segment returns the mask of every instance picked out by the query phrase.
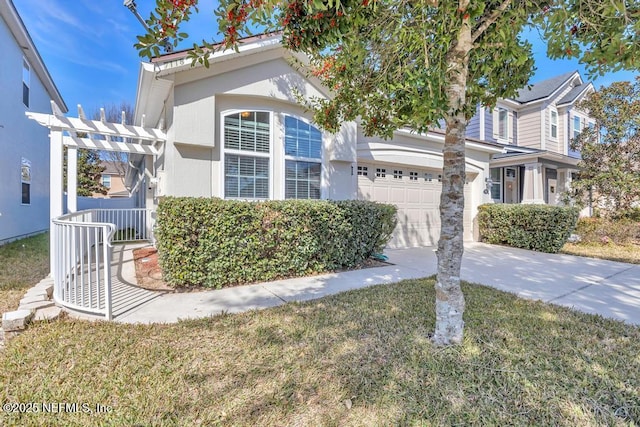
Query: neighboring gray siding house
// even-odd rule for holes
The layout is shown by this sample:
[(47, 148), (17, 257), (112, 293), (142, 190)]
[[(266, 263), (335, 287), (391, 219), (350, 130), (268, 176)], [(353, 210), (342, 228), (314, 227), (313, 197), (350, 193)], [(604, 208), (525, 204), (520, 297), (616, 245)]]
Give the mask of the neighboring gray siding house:
[[(440, 230), (439, 204), (441, 188), (443, 133), (440, 129), (419, 135), (406, 130), (397, 131), (391, 141), (365, 136), (357, 122), (345, 123), (338, 134), (323, 132), (314, 125), (309, 114), (297, 102), (294, 90), (306, 97), (330, 97), (329, 91), (315, 78), (308, 78), (291, 65), (292, 56), (304, 62), (306, 58), (284, 50), (278, 36), (261, 36), (244, 40), (238, 51), (216, 52), (210, 59), (210, 68), (192, 65), (186, 51), (167, 54), (141, 65), (136, 104), (136, 122), (151, 126), (165, 125), (168, 139), (156, 159), (146, 156), (146, 173), (128, 173), (128, 188), (135, 188), (135, 177), (156, 177), (145, 185), (147, 207), (152, 208), (162, 196), (198, 196), (253, 200), (274, 199), (365, 199), (392, 203), (398, 206), (398, 226), (389, 246), (400, 247), (436, 244)], [(484, 193), (491, 155), (501, 153), (504, 148), (499, 144), (470, 138), (467, 143), (467, 173), (465, 221), (465, 240), (473, 239), (473, 221), (478, 205), (492, 201), (489, 195)], [(132, 156), (131, 161), (143, 168), (141, 157)]]
[(479, 107), (468, 128), (467, 136), (504, 144), (504, 152), (493, 156), (491, 162), (492, 198), (495, 202), (514, 203), (537, 203), (558, 204), (560, 195), (567, 187), (577, 169), (580, 154), (569, 149), (570, 140), (583, 129), (594, 124), (594, 120), (577, 106), (582, 99), (594, 91), (593, 84), (583, 82), (578, 72), (574, 71), (542, 81), (520, 91), (515, 99), (501, 99), (493, 110)]
[(47, 230), (49, 226), (49, 143), (48, 130), (25, 116), (26, 111), (50, 112), (52, 99), (64, 113), (67, 108), (11, 0), (0, 0), (0, 46), (2, 46), (2, 64), (0, 68), (0, 167), (0, 244), (27, 235)]

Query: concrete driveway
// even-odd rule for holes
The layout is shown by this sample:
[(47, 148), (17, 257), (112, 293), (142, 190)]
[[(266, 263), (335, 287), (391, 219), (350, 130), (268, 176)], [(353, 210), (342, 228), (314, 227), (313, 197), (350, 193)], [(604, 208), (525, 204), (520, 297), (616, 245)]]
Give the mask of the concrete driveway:
[[(640, 265), (635, 265), (564, 255), (546, 254), (499, 246), (474, 243), (465, 246), (462, 271), (462, 279), (514, 293), (520, 297), (554, 303), (640, 325)], [(344, 291), (378, 284), (391, 283), (405, 279), (426, 277), (436, 273), (436, 256), (434, 248), (410, 248), (384, 251), (393, 265), (382, 267), (271, 282), (219, 290), (189, 293), (165, 293), (133, 310), (116, 317), (116, 321), (131, 323), (174, 322), (180, 319), (203, 317), (226, 312), (230, 313), (275, 306), (291, 301), (305, 301)]]
[[(569, 307), (585, 312), (596, 314), (640, 325), (640, 265), (629, 264), (567, 255), (549, 254), (481, 243), (473, 243), (465, 245), (461, 277), (465, 281), (486, 285), (515, 294), (523, 298), (538, 300)], [(407, 269), (416, 268), (435, 275), (436, 267), (436, 256), (433, 248), (413, 248), (409, 249), (389, 251), (391, 261)]]

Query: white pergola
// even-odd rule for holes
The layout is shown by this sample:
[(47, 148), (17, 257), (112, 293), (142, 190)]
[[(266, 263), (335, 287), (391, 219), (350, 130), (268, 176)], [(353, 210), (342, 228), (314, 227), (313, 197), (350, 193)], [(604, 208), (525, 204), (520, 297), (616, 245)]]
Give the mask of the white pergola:
[[(54, 219), (64, 214), (63, 209), (64, 192), (63, 177), (63, 147), (67, 146), (67, 213), (77, 212), (77, 148), (111, 151), (145, 155), (145, 174), (149, 177), (153, 176), (153, 158), (159, 154), (158, 146), (166, 141), (166, 135), (162, 128), (162, 122), (159, 128), (145, 127), (143, 115), (141, 126), (127, 125), (123, 111), (121, 123), (108, 122), (105, 117), (104, 109), (101, 109), (101, 120), (95, 120), (87, 119), (81, 106), (78, 104), (78, 117), (65, 117), (55, 102), (51, 100), (52, 114), (26, 112), (27, 117), (50, 129), (50, 218)], [(54, 255), (53, 238), (51, 238), (51, 254)]]

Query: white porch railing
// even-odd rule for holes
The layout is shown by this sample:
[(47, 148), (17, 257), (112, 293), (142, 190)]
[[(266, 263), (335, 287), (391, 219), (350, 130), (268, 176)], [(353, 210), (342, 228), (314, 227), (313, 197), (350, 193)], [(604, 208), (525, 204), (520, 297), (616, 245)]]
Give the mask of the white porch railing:
[(111, 273), (112, 243), (139, 240), (149, 240), (147, 225), (147, 209), (94, 209), (69, 214), (53, 219), (52, 239), (54, 239), (53, 267), (54, 287), (54, 300), (61, 305), (71, 309), (104, 316), (108, 320), (112, 319), (112, 300)]

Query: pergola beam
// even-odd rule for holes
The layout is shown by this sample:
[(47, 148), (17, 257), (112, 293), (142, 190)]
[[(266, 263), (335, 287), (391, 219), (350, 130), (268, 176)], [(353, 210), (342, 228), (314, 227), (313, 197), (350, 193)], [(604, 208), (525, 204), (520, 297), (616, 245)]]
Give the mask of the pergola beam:
[(26, 112), (27, 116), (45, 127), (56, 128), (72, 133), (85, 133), (115, 137), (126, 138), (149, 141), (166, 141), (166, 134), (159, 129), (121, 124), (78, 118), (63, 117), (42, 113)]
[(64, 145), (72, 147), (106, 151), (131, 153), (136, 154), (144, 154), (157, 156), (159, 153), (156, 148), (150, 145), (136, 144), (114, 141), (89, 138), (84, 138), (73, 136), (65, 136), (63, 140)]

